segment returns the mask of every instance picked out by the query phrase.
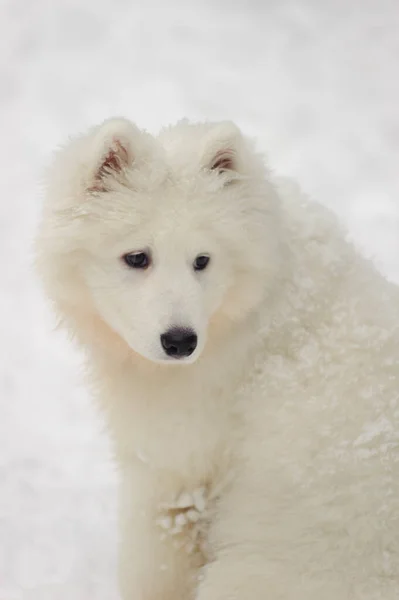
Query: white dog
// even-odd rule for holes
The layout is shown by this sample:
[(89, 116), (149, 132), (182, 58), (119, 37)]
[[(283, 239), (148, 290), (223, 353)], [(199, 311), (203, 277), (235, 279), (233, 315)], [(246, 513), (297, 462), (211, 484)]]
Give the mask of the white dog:
[(178, 124), (153, 137), (124, 119), (113, 119), (69, 143), (58, 155), (51, 172), (37, 248), (39, 273), (63, 323), (87, 351), (88, 378), (107, 418), (120, 471), (120, 576), (122, 597), (127, 600), (399, 600), (399, 293), (349, 244), (329, 211), (303, 198), (293, 186), (275, 182), (260, 157), (233, 124)]

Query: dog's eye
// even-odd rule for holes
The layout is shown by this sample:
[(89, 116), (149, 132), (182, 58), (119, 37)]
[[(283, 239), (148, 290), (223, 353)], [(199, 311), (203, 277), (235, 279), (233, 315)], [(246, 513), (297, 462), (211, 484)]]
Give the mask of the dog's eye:
[(194, 271), (200, 271), (205, 269), (208, 265), (210, 261), (210, 257), (206, 255), (200, 255), (195, 259), (193, 267), (194, 266)]
[(147, 269), (150, 264), (150, 258), (148, 254), (144, 252), (137, 252), (135, 253), (127, 253), (122, 257), (124, 261), (130, 268), (139, 269)]

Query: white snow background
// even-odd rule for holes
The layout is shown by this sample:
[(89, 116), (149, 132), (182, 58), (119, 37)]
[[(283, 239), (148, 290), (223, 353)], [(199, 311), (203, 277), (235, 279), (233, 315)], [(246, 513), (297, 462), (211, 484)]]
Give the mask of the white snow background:
[(234, 119), (247, 133), (256, 135), (277, 172), (296, 176), (306, 191), (338, 212), (363, 250), (375, 259), (386, 274), (399, 282), (399, 5), (398, 0), (186, 0), (116, 0), (0, 1), (0, 579), (0, 600), (109, 600), (118, 598), (115, 581), (116, 479), (101, 421), (80, 382), (79, 357), (62, 335), (52, 331), (53, 322), (31, 270), (31, 241), (38, 215), (43, 169), (53, 148), (69, 135), (112, 115), (126, 115), (151, 131), (180, 118)]

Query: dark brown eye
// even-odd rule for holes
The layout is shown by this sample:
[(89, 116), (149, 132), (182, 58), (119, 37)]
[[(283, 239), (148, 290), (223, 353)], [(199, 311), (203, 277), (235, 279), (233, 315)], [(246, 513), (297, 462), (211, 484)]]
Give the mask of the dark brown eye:
[(147, 269), (150, 264), (150, 258), (148, 254), (144, 252), (137, 252), (131, 253), (126, 254), (122, 257), (124, 261), (130, 268), (139, 269)]
[(195, 259), (193, 267), (194, 266), (194, 271), (201, 271), (205, 269), (208, 265), (210, 261), (210, 257), (206, 255), (200, 255)]

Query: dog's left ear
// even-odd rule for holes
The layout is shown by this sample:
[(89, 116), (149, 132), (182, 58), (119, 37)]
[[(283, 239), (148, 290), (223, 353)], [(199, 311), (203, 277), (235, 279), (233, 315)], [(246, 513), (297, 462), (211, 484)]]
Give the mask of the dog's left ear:
[(231, 122), (224, 122), (214, 126), (204, 139), (202, 162), (203, 168), (220, 173), (229, 173), (232, 175), (240, 173), (242, 165), (240, 157), (243, 140), (241, 132), (235, 124)]
[(140, 131), (135, 125), (126, 119), (118, 118), (108, 120), (102, 124), (92, 138), (92, 165), (90, 177), (91, 181), (88, 182), (88, 191), (107, 191), (109, 185), (113, 178), (119, 177), (126, 169), (134, 165), (139, 144), (135, 142), (140, 139)]

